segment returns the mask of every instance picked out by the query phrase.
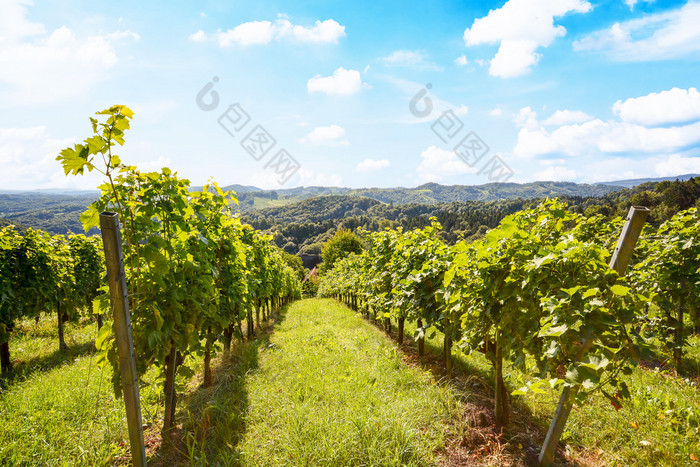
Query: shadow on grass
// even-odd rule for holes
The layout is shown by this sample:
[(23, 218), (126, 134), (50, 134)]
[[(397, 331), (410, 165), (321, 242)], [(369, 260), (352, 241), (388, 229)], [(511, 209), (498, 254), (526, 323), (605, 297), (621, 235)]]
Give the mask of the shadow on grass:
[(149, 465), (214, 465), (237, 466), (242, 464), (243, 460), (238, 447), (246, 431), (246, 420), (249, 402), (246, 387), (246, 378), (250, 373), (259, 371), (259, 359), (260, 349), (271, 345), (270, 340), (271, 335), (280, 325), (285, 318), (288, 306), (285, 306), (274, 319), (256, 328), (256, 332), (252, 339), (234, 342), (230, 352), (212, 361), (213, 385), (208, 388), (200, 386), (183, 398), (182, 406), (178, 410), (177, 418), (182, 424), (178, 426), (176, 458), (171, 455), (167, 456), (159, 446), (149, 456)]
[(685, 347), (680, 367), (676, 368), (673, 358), (667, 350), (659, 346), (659, 348), (648, 348), (644, 354), (640, 355), (638, 360), (642, 368), (651, 371), (660, 371), (667, 375), (678, 378), (688, 378), (700, 383), (700, 355), (691, 347), (692, 343)]
[[(453, 369), (451, 378), (447, 377), (442, 346), (426, 338), (424, 346), (424, 356), (419, 358), (417, 344), (407, 331), (399, 348), (408, 364), (418, 365), (430, 371), (434, 379), (444, 384), (448, 384), (457, 390), (463, 403), (459, 420), (453, 420), (446, 434), (445, 456), (446, 465), (537, 465), (537, 458), (551, 420), (536, 416), (531, 410), (516, 397), (509, 396), (510, 420), (505, 430), (499, 435), (495, 429), (494, 400), (494, 374), (492, 366), (487, 370), (473, 364), (463, 355), (453, 354)], [(394, 341), (398, 340), (398, 329), (392, 321), (390, 333), (385, 330), (383, 320), (374, 320), (370, 313), (369, 321)], [(589, 465), (567, 459), (560, 447), (557, 452), (556, 465), (571, 466)], [(509, 393), (514, 388), (508, 388)]]
[(60, 350), (57, 348), (49, 354), (35, 357), (29, 359), (15, 364), (9, 374), (0, 377), (0, 388), (4, 389), (12, 385), (27, 379), (37, 372), (50, 370), (72, 361), (78, 357), (93, 354), (96, 350), (93, 341), (69, 345), (68, 350)]

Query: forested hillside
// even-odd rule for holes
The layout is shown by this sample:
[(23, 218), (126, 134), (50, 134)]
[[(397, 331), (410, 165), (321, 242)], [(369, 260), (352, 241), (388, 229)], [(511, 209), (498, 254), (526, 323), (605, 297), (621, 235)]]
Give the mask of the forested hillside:
[[(440, 234), (441, 238), (448, 243), (454, 243), (462, 237), (469, 240), (481, 237), (488, 229), (496, 227), (504, 217), (520, 210), (536, 206), (543, 198), (525, 199), (521, 198), (495, 201), (472, 201), (441, 203), (380, 203), (372, 199), (347, 195), (333, 195), (313, 198), (284, 206), (253, 211), (242, 214), (242, 219), (256, 228), (273, 235), (276, 245), (291, 253), (320, 253), (320, 244), (329, 239), (340, 228), (353, 230), (360, 228), (375, 232), (388, 227), (419, 228), (429, 225), (431, 217), (436, 217), (444, 229)], [(632, 205), (649, 206), (652, 210), (648, 223), (657, 226), (670, 218), (677, 212), (697, 205), (700, 198), (700, 177), (683, 182), (679, 181), (648, 182), (635, 187), (608, 193), (598, 197), (559, 196), (569, 203), (571, 211), (587, 215), (624, 216)]]
[[(88, 205), (97, 199), (98, 193), (67, 194), (35, 192), (24, 192), (20, 193), (0, 193), (0, 225), (14, 224), (18, 226), (25, 226), (49, 232), (53, 234), (82, 233), (83, 229), (80, 219), (80, 215)], [(93, 229), (90, 234), (97, 233), (97, 229)]]
[[(339, 227), (354, 230), (360, 227), (372, 231), (399, 226), (408, 229), (426, 226), (434, 215), (443, 226), (442, 239), (452, 244), (460, 238), (476, 239), (498, 224), (506, 215), (534, 206), (546, 197), (556, 195), (569, 203), (571, 210), (589, 215), (599, 213), (607, 216), (624, 215), (632, 204), (652, 207), (649, 223), (658, 225), (680, 210), (695, 206), (700, 196), (700, 178), (693, 178), (687, 181), (647, 182), (634, 187), (612, 191), (610, 186), (544, 182), (525, 184), (495, 184), (472, 187), (429, 184), (414, 188), (347, 190), (341, 195), (338, 188), (309, 187), (267, 192), (255, 191), (255, 187), (239, 186), (244, 191), (240, 196), (242, 208), (241, 219), (255, 227), (273, 235), (275, 244), (291, 254), (302, 252), (319, 253), (321, 243), (327, 241)], [(31, 227), (55, 234), (82, 233), (81, 212), (95, 199), (91, 194), (68, 195), (67, 194), (23, 193), (0, 194), (0, 225), (16, 224), (18, 228)], [(250, 210), (244, 207), (246, 202), (260, 203), (263, 198), (272, 207)], [(486, 198), (511, 197), (507, 199), (464, 200), (470, 196)], [(288, 199), (301, 199), (293, 203)]]

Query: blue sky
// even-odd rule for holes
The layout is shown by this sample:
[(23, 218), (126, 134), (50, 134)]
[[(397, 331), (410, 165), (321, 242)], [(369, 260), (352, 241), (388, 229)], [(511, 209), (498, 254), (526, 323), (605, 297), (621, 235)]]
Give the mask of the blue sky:
[[(198, 185), (212, 177), (221, 184), (241, 183), (267, 188), (309, 185), (365, 187), (414, 186), (427, 182), (450, 184), (479, 184), (494, 181), (563, 180), (581, 182), (700, 173), (700, 1), (552, 0), (381, 2), (298, 1), (292, 2), (97, 2), (0, 0), (0, 189), (26, 189), (54, 187), (95, 188), (96, 177), (66, 178), (54, 158), (59, 150), (90, 135), (89, 115), (113, 104), (129, 105), (136, 113), (120, 158), (150, 171), (167, 165)], [(196, 96), (209, 82), (218, 96), (218, 107), (203, 111)], [(260, 142), (260, 127), (276, 142), (248, 153), (244, 148), (249, 132)], [(218, 123), (221, 117), (238, 118), (227, 131)], [(202, 103), (211, 103), (212, 95), (205, 91)], [(279, 170), (279, 158), (286, 160), (286, 171)]]

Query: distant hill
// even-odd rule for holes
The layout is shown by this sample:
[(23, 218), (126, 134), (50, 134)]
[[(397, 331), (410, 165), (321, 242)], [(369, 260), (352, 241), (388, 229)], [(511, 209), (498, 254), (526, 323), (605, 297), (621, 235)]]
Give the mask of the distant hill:
[[(581, 196), (586, 193), (597, 194), (590, 186), (541, 182), (531, 184), (499, 186), (489, 193), (487, 186), (471, 187), (454, 187), (428, 184), (412, 189), (403, 188), (387, 189), (372, 193), (376, 198), (360, 196), (356, 192), (372, 192), (373, 190), (355, 190), (343, 195), (325, 195), (242, 213), (242, 220), (271, 235), (276, 245), (290, 253), (318, 253), (322, 245), (340, 228), (354, 230), (358, 228), (374, 231), (400, 226), (407, 230), (429, 225), (430, 217), (436, 217), (443, 227), (439, 236), (448, 243), (453, 243), (462, 238), (471, 241), (497, 225), (504, 216), (535, 205), (544, 197), (556, 195), (569, 203), (569, 210), (589, 216), (599, 214), (611, 217), (626, 215), (631, 205), (643, 205), (652, 209), (647, 222), (656, 227), (680, 210), (695, 206), (700, 207), (700, 177), (687, 181), (648, 182), (631, 188), (609, 191), (610, 187), (598, 185), (608, 192), (599, 196)], [(504, 197), (504, 199), (483, 200), (479, 199), (462, 201), (453, 199), (467, 196)], [(409, 202), (392, 202), (394, 196), (401, 196)], [(376, 197), (390, 199), (389, 203), (378, 201)], [(278, 197), (273, 202), (281, 202)]]
[[(98, 196), (98, 192), (81, 192), (77, 195), (72, 195), (31, 191), (33, 192), (0, 193), (0, 218), (4, 219), (6, 223), (12, 223), (43, 230), (56, 234), (65, 234), (69, 232), (78, 233), (85, 233), (79, 219), (80, 215)], [(98, 229), (93, 229), (92, 233), (96, 233)]]
[[(511, 200), (529, 200), (550, 197), (595, 198), (613, 194), (625, 189), (624, 184), (640, 185), (648, 179), (611, 182), (616, 184), (579, 184), (568, 182), (498, 183), (470, 186), (429, 183), (413, 188), (400, 187), (392, 188), (369, 188), (355, 189), (339, 187), (320, 187), (314, 186), (267, 190), (247, 185), (230, 185), (221, 188), (236, 191), (241, 213), (248, 214), (264, 211), (263, 217), (251, 216), (264, 224), (273, 219), (277, 222), (322, 222), (342, 216), (362, 216), (379, 204), (400, 206), (411, 205), (435, 206), (449, 203), (496, 202)], [(90, 203), (98, 197), (98, 191), (82, 191), (57, 189), (20, 192), (0, 192), (0, 218), (26, 226), (42, 229), (53, 233), (82, 232), (79, 216)], [(280, 208), (306, 200), (310, 202), (285, 210)], [(693, 175), (682, 175), (671, 179), (687, 179)], [(348, 199), (325, 199), (340, 196)], [(502, 212), (510, 212), (509, 207)], [(322, 199), (316, 203), (313, 199)]]
[(57, 195), (80, 196), (99, 196), (99, 190), (81, 190), (75, 189), (53, 188), (42, 188), (44, 189), (26, 190), (0, 190), (0, 194), (42, 194)]
[(370, 208), (376, 205), (383, 204), (379, 201), (365, 197), (342, 195), (323, 195), (277, 207), (271, 207), (253, 211), (245, 215), (244, 220), (265, 219), (263, 218), (273, 219), (277, 223), (296, 223), (321, 222), (351, 216), (358, 216), (365, 215)]
[(522, 198), (529, 199), (562, 196), (596, 197), (620, 190), (624, 186), (578, 184), (570, 182), (532, 182), (523, 184), (511, 183), (493, 183), (473, 186), (463, 185), (442, 185), (435, 183), (429, 183), (413, 188), (398, 187), (394, 188), (367, 188), (357, 189), (330, 187), (298, 187), (289, 189), (269, 190), (241, 193), (238, 197), (241, 211), (245, 212), (272, 207), (279, 207), (317, 196), (332, 195), (341, 195), (365, 197), (385, 203), (403, 204), (412, 203), (429, 204), (474, 201), (493, 201)]
[(624, 180), (619, 180), (607, 182), (601, 182), (594, 185), (608, 185), (621, 186), (627, 188), (631, 188), (640, 185), (644, 183), (652, 182), (671, 181), (686, 181), (692, 178), (700, 177), (700, 174), (684, 174), (686, 175), (681, 175), (669, 177), (649, 178), (634, 179)]
[[(232, 185), (224, 186), (219, 187), (224, 191), (233, 191), (238, 194), (243, 193), (254, 192), (258, 192), (263, 191), (262, 189), (254, 186), (250, 186), (237, 184)], [(189, 189), (192, 191), (200, 191), (204, 186), (193, 186)]]
[(532, 182), (523, 184), (511, 183), (493, 183), (473, 186), (455, 185), (442, 185), (435, 183), (429, 183), (413, 188), (366, 189), (352, 190), (348, 194), (368, 197), (384, 202), (394, 202), (395, 204), (418, 203), (430, 204), (446, 202), (487, 201), (494, 201), (519, 198), (528, 199), (561, 196), (573, 196), (592, 197), (601, 196), (623, 188), (619, 186), (578, 184), (569, 182)]

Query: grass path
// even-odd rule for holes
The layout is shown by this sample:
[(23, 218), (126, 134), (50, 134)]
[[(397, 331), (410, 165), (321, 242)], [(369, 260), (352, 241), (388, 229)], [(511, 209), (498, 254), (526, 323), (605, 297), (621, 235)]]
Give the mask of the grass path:
[[(455, 355), (455, 379), (448, 385), (434, 382), (441, 374), (441, 334), (430, 335), (426, 342), (428, 370), (403, 363), (415, 356), (415, 347), (409, 338), (400, 349), (380, 329), (333, 300), (309, 299), (291, 304), (279, 321), (256, 331), (257, 338), (236, 343), (229, 357), (214, 359), (215, 386), (201, 388), (202, 356), (188, 356), (186, 364), (196, 372), (194, 379), (179, 378), (178, 420), (180, 445), (177, 460), (161, 458), (158, 442), (162, 418), (162, 394), (155, 367), (142, 378), (148, 383), (141, 390), (141, 404), (150, 465), (278, 466), (283, 465), (453, 465), (456, 458), (483, 465), (528, 465), (528, 456), (538, 449), (559, 395), (555, 393), (513, 397), (514, 411), (509, 429), (500, 440), (479, 435), (491, 425), (477, 417), (492, 405), (490, 366), (483, 355)], [(97, 330), (92, 322), (67, 325), (68, 352), (58, 352), (55, 317), (43, 317), (39, 323), (24, 322), (10, 342), (17, 371), (8, 379), (0, 378), (0, 465), (127, 465), (128, 459), (123, 403), (112, 394), (109, 369), (97, 368), (92, 343)], [(627, 379), (632, 397), (618, 412), (600, 397), (573, 410), (563, 438), (571, 465), (677, 466), (700, 464), (700, 398), (698, 370), (700, 338), (694, 336), (688, 349), (689, 375), (680, 377), (665, 369), (635, 369)], [(510, 367), (505, 370), (509, 389), (523, 386), (529, 378)], [(413, 328), (409, 323), (406, 334), (411, 336)]]
[(244, 465), (429, 465), (435, 461), (435, 452), (443, 445), (444, 424), (456, 409), (455, 396), (449, 388), (434, 383), (429, 373), (404, 365), (396, 346), (379, 331), (347, 308), (331, 300), (311, 299), (295, 303), (289, 309), (283, 322), (259, 353), (259, 368), (249, 372), (246, 387), (248, 401), (245, 433), (239, 447)]
[[(179, 439), (177, 458), (163, 459), (157, 444), (162, 418), (162, 395), (155, 368), (143, 377), (149, 384), (141, 388), (141, 404), (149, 455), (149, 465), (230, 465), (234, 466), (337, 465), (433, 465), (439, 462), (445, 434), (445, 423), (454, 418), (459, 405), (452, 388), (436, 383), (429, 372), (405, 364), (395, 343), (348, 308), (332, 300), (309, 299), (290, 304), (280, 322), (257, 330), (257, 339), (236, 343), (229, 357), (215, 359), (215, 386), (205, 389), (201, 387), (201, 357), (191, 356), (186, 360), (197, 376), (188, 381), (180, 378), (178, 407)], [(45, 316), (40, 323), (26, 322), (10, 342), (17, 369), (12, 379), (0, 381), (0, 465), (128, 465), (129, 459), (123, 403), (112, 394), (109, 369), (96, 367), (92, 342), (97, 331), (92, 323), (70, 324), (67, 329), (70, 352), (58, 352), (54, 319)]]

